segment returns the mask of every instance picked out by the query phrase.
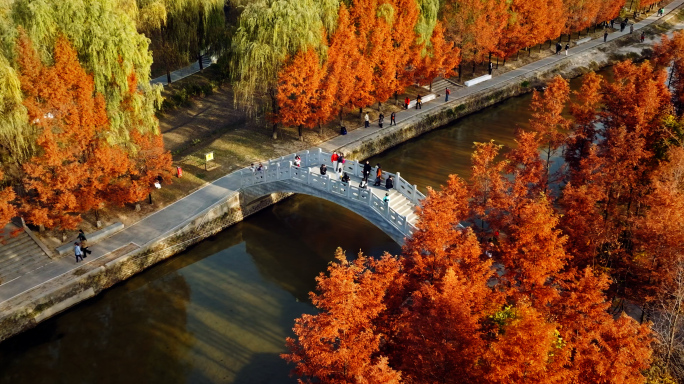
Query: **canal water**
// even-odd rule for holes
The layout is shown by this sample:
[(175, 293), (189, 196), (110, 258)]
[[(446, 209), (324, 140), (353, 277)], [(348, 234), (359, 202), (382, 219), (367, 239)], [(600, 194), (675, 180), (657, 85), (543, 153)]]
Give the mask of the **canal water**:
[[(293, 320), (304, 313), (314, 313), (307, 294), (315, 288), (315, 277), (325, 271), (338, 245), (351, 255), (360, 251), (377, 257), (385, 251), (396, 254), (401, 250), (389, 237), (358, 215), (324, 200), (298, 195), (259, 213), (180, 254), (29, 330), (0, 344), (0, 383), (157, 383), (162, 384), (185, 383), (296, 383), (288, 374), (291, 368), (278, 356), (285, 351), (284, 339), (292, 335)], [(440, 187), (451, 173), (468, 178), (473, 143), (493, 140), (509, 149), (514, 145), (515, 129), (528, 127), (530, 94), (511, 99), (408, 142), (371, 159), (391, 172), (399, 171), (403, 177), (423, 189), (427, 186)], [(579, 83), (576, 79), (572, 84), (575, 89)]]

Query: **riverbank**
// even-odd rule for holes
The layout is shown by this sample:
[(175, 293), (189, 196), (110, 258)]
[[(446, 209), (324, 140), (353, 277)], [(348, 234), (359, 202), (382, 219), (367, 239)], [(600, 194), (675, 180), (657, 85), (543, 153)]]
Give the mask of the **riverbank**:
[[(81, 301), (86, 299), (209, 236), (284, 197), (280, 194), (252, 202), (241, 201), (236, 189), (236, 177), (227, 175), (170, 206), (97, 245), (95, 259), (77, 268), (69, 258), (56, 260), (54, 265), (24, 277), (15, 283), (0, 286), (2, 339), (28, 328)], [(324, 147), (342, 148), (357, 158), (366, 157), (454, 120), (464, 115), (497, 103), (509, 97), (529, 91), (532, 87), (557, 74), (563, 74), (570, 77), (616, 62), (625, 55), (647, 56), (647, 44), (637, 53), (617, 47), (614, 52), (607, 46), (597, 45), (567, 57), (554, 57), (547, 62), (527, 68), (522, 73), (511, 75), (513, 71), (486, 84), (468, 89), (469, 94), (454, 93), (452, 102), (445, 103), (442, 99), (426, 104), (423, 110), (409, 110), (397, 126), (380, 130), (376, 128), (358, 130), (329, 141)]]

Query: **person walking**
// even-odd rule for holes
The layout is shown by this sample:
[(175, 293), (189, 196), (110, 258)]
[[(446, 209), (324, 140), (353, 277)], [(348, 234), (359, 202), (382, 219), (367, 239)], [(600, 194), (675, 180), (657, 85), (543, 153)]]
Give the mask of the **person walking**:
[(393, 111), (390, 118), (391, 118), (390, 126), (395, 125), (396, 125), (396, 113)]
[(82, 261), (83, 259), (83, 254), (81, 250), (79, 242), (75, 242), (74, 245), (74, 251), (76, 259), (76, 262)]
[(570, 47), (568, 42), (567, 44), (566, 42), (565, 49), (565, 55), (568, 56), (568, 52)]
[(642, 31), (640, 38), (641, 43), (643, 43), (645, 39), (645, 33)]
[(365, 128), (369, 128), (370, 124), (370, 121), (368, 113), (366, 113), (364, 117), (365, 123)]
[(343, 154), (341, 151), (338, 156), (338, 159), (337, 172), (341, 174), (344, 168), (345, 159)]
[(630, 32), (628, 33), (632, 34), (634, 30), (634, 23), (630, 23)]
[(405, 98), (404, 107), (406, 109), (408, 109), (410, 104), (410, 98), (408, 97)]
[(372, 168), (368, 160), (367, 159), (363, 167), (363, 177), (367, 179), (368, 179), (371, 173)]
[(492, 75), (493, 69), (493, 64), (490, 60), (488, 67), (488, 71), (489, 75)]
[(418, 94), (416, 100), (416, 104), (415, 108), (418, 109), (422, 109), (422, 98), (420, 94)]
[(604, 42), (607, 42), (608, 33), (606, 30), (604, 33)]
[(445, 102), (448, 102), (449, 98), (450, 92), (449, 88), (447, 87), (445, 91)]
[(324, 164), (322, 164), (320, 168), (320, 174), (322, 175), (326, 175), (327, 171), (327, 166)]
[(623, 20), (620, 25), (620, 32), (623, 32), (626, 26), (626, 24)]
[(381, 112), (379, 115), (379, 124), (378, 122), (379, 128), (383, 128), (384, 120), (384, 114)]
[(79, 229), (79, 233), (77, 237), (77, 238), (80, 243), (80, 244), (85, 246), (87, 239), (82, 229)]
[(558, 55), (560, 52), (562, 48), (561, 44), (558, 41), (556, 44), (556, 53), (554, 54)]
[(333, 168), (333, 172), (336, 172), (338, 167), (337, 168), (338, 162), (338, 155), (336, 151), (333, 151), (332, 155), (331, 156), (331, 160)]
[(374, 186), (380, 186), (382, 181), (382, 171), (380, 163), (379, 162), (376, 166), (376, 178), (374, 184)]
[(386, 190), (389, 190), (393, 188), (394, 187), (393, 182), (393, 177), (391, 176), (389, 176), (386, 181), (386, 185), (385, 186)]

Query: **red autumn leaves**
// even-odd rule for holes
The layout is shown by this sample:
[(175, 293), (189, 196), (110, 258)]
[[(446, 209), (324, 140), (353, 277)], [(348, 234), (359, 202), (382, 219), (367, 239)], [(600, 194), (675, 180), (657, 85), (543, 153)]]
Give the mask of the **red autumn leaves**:
[[(534, 94), (531, 132), (518, 131), (516, 148), (502, 156), (496, 143), (477, 143), (473, 157), (472, 177), (467, 181), (453, 175), (441, 191), (430, 190), (421, 208), (417, 232), (408, 240), (401, 255), (373, 259), (360, 255), (350, 262), (340, 251), (327, 276), (321, 274), (313, 302), (321, 312), (297, 320), (285, 359), (295, 364), (295, 372), (305, 382), (338, 383), (501, 383), (524, 382), (555, 383), (643, 383), (643, 372), (650, 364), (652, 338), (649, 327), (623, 314), (617, 318), (609, 313), (610, 297), (625, 297), (645, 305), (667, 290), (684, 253), (684, 191), (680, 180), (684, 169), (684, 151), (672, 141), (682, 123), (673, 111), (663, 74), (646, 63), (638, 66), (628, 62), (615, 66), (615, 82), (609, 83), (594, 74), (588, 75), (570, 108), (571, 119), (560, 114), (569, 104), (568, 82), (557, 77), (543, 94)], [(551, 173), (549, 163), (562, 154), (567, 165)]]
[[(53, 228), (71, 229), (77, 226), (81, 219), (80, 214), (110, 203), (121, 204), (138, 201), (144, 197), (157, 176), (169, 178), (170, 155), (162, 150), (161, 136), (133, 132), (129, 146), (109, 143), (109, 125), (103, 96), (95, 92), (92, 76), (87, 74), (79, 63), (76, 52), (65, 38), (61, 37), (56, 41), (51, 65), (44, 65), (26, 34), (21, 33), (17, 43), (17, 52), (21, 84), (29, 120), (36, 131), (35, 154), (21, 166), (21, 193), (14, 199), (6, 189), (5, 207), (1, 207), (5, 221), (18, 212), (30, 223)], [(132, 73), (132, 85), (136, 77)]]

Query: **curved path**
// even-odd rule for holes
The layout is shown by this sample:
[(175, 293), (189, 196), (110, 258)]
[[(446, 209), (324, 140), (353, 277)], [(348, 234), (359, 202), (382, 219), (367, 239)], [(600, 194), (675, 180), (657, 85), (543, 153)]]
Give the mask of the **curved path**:
[[(124, 256), (128, 250), (152, 243), (168, 236), (188, 221), (198, 216), (229, 196), (234, 196), (242, 186), (242, 176), (238, 171), (225, 176), (207, 185), (172, 204), (132, 225), (120, 232), (96, 244), (93, 248), (93, 254), (88, 258), (86, 263), (75, 264), (72, 256), (49, 260), (48, 264), (25, 274), (13, 280), (0, 282), (0, 309), (21, 305), (39, 291), (54, 289), (45, 283), (73, 273), (77, 269), (82, 269), (94, 261), (111, 260)], [(570, 57), (562, 55), (548, 57), (469, 88), (454, 89), (450, 101), (446, 103), (442, 97), (425, 104), (422, 110), (411, 109), (397, 114), (397, 122), (399, 126), (417, 115), (425, 115), (445, 104), (458, 104), (465, 97), (518, 79), (535, 70), (572, 57), (576, 53), (592, 49), (603, 44), (603, 39), (595, 39), (570, 50)], [(361, 140), (378, 131), (377, 129), (358, 129), (321, 144), (322, 149), (331, 151), (353, 142)], [(634, 25), (635, 32), (648, 25), (657, 21), (659, 17), (652, 15)], [(683, 4), (684, 0), (676, 0), (664, 7), (666, 16)], [(628, 28), (624, 33), (614, 32), (607, 37), (609, 42), (628, 33)], [(282, 186), (274, 183), (271, 188), (277, 189)], [(260, 193), (254, 185), (253, 193)], [(395, 202), (389, 206), (394, 208)], [(412, 223), (409, 215), (408, 223)], [(264, 185), (258, 188), (268, 188)], [(635, 33), (635, 39), (639, 36)]]
[[(398, 172), (394, 174), (382, 171), (383, 179), (393, 176), (394, 188), (387, 190), (382, 186), (378, 187), (372, 186), (377, 167), (372, 168), (370, 180), (371, 184), (364, 188), (359, 187), (362, 178), (363, 165), (353, 159), (345, 161), (342, 172), (350, 176), (350, 183), (341, 182), (341, 174), (332, 171), (331, 154), (318, 149), (317, 150), (300, 152), (301, 162), (300, 167), (294, 165), (295, 153), (268, 162), (262, 171), (254, 171), (246, 169), (240, 171), (240, 193), (255, 198), (279, 192), (289, 192), (305, 194), (325, 199), (354, 211), (382, 230), (400, 244), (416, 229), (414, 225), (417, 220), (415, 212), (416, 206), (426, 197), (418, 190), (416, 185), (412, 185), (402, 178)], [(324, 164), (331, 170), (322, 176), (319, 168)], [(389, 201), (383, 201), (387, 193)]]

